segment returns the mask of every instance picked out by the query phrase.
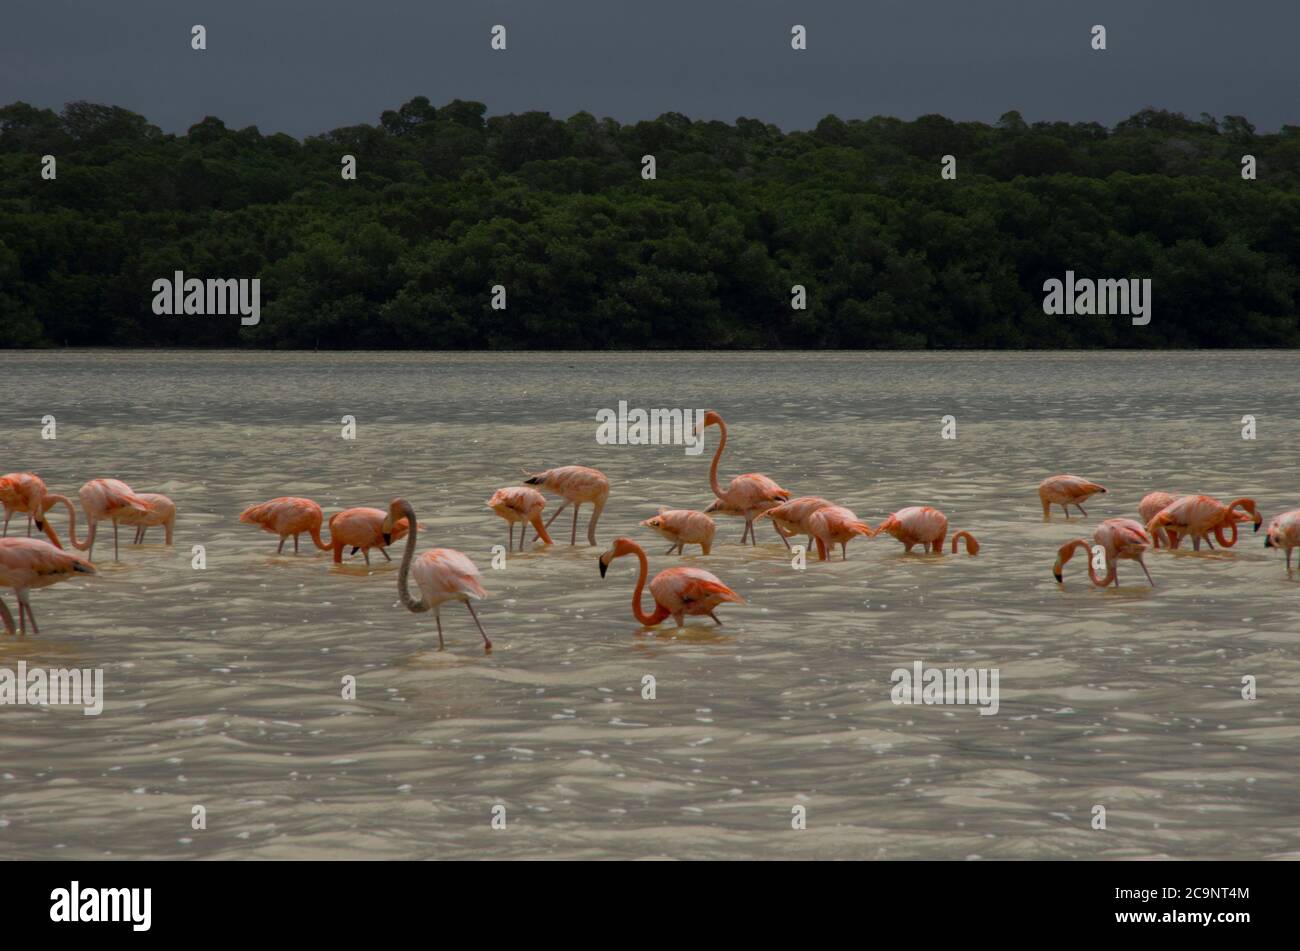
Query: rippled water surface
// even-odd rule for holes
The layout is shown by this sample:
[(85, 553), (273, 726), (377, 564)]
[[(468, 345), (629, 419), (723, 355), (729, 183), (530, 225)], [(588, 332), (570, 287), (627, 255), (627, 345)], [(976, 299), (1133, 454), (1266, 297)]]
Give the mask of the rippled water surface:
[[(1050, 574), (1056, 548), (1158, 489), (1257, 499), (1266, 517), (1300, 505), (1300, 378), (1291, 353), (485, 355), (0, 352), (0, 471), (34, 469), (59, 493), (106, 475), (176, 499), (176, 547), (125, 545), (116, 564), (102, 534), (95, 553), (101, 575), (32, 592), (42, 634), (0, 638), (0, 664), (103, 668), (108, 698), (99, 718), (72, 708), (0, 707), (0, 857), (669, 857), (998, 858), (1267, 857), (1300, 856), (1299, 581), (1250, 533), (1231, 551), (1152, 553), (1153, 590), (1126, 564), (1119, 589), (1094, 590), (1076, 561), (1059, 587)], [(983, 543), (979, 556), (910, 557), (889, 537), (853, 542), (848, 558), (799, 569), (767, 526), (756, 549), (740, 547), (741, 522), (722, 518), (713, 555), (664, 556), (667, 544), (636, 525), (660, 506), (704, 508), (716, 429), (699, 457), (675, 447), (597, 445), (595, 413), (622, 400), (639, 407), (715, 407), (731, 427), (721, 477), (762, 471), (795, 493), (829, 496), (875, 524), (897, 507), (932, 503)], [(682, 630), (642, 631), (629, 612), (636, 565), (622, 558), (600, 579), (595, 548), (569, 546), (567, 512), (557, 542), (489, 567), (506, 528), (483, 504), (495, 488), (518, 483), (519, 470), (578, 463), (602, 468), (614, 485), (598, 540), (626, 533), (645, 542), (653, 571), (677, 564), (705, 566), (748, 598)], [(407, 496), (426, 525), (418, 547), (455, 546), (478, 562), (491, 596), (478, 610), (496, 646), (486, 657), (467, 611), (446, 606), (447, 651), (439, 653), (432, 619), (397, 606), (395, 563), (332, 565), (328, 554), (275, 555), (276, 538), (236, 521), (243, 506), (283, 494), (312, 496), (329, 511)], [(1000, 670), (1000, 711), (984, 717), (972, 706), (901, 706), (890, 702), (890, 671), (916, 662)], [(1035, 483), (1064, 470), (1107, 484), (1083, 518), (1042, 522)], [(940, 439), (942, 416), (957, 418), (957, 440)], [(1258, 700), (1241, 699), (1242, 677), (1257, 677)], [(43, 415), (57, 417), (57, 439), (41, 440)], [(190, 567), (194, 544), (206, 546), (207, 570)], [(1257, 418), (1258, 439), (1240, 438), (1245, 414)], [(356, 441), (341, 439), (342, 416), (356, 417)], [(207, 830), (191, 829), (193, 806), (206, 807)], [(1091, 829), (1093, 806), (1106, 807), (1107, 830)], [(344, 676), (357, 677), (358, 699), (341, 698)], [(807, 829), (792, 830), (792, 807), (805, 807)], [(490, 827), (494, 806), (505, 807), (506, 829)], [(646, 675), (656, 678), (656, 700), (641, 698)]]

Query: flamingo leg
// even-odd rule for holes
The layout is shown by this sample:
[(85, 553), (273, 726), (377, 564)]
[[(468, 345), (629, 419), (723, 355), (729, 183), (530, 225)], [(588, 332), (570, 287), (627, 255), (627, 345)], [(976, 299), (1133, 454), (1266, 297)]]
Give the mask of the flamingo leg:
[(363, 554), (365, 562), (368, 567), (370, 566), (369, 551), (368, 547), (363, 550)]
[[(559, 514), (570, 504), (568, 500), (565, 500), (555, 511), (550, 518), (544, 525), (545, 528), (549, 528)], [(539, 534), (536, 538), (540, 538)]]
[(785, 534), (773, 520), (772, 524), (774, 529), (783, 542), (788, 551), (791, 549), (789, 541)]
[(842, 560), (847, 561), (847, 542), (841, 542), (842, 554)]
[(572, 529), (571, 534), (571, 545), (576, 545), (576, 534), (580, 507), (581, 503), (575, 503), (574, 505)]
[(1206, 544), (1210, 550), (1214, 550), (1214, 546), (1207, 533), (1204, 540)]
[(281, 536), (277, 550), (277, 554), (282, 554), (284, 544), (288, 536)]
[(294, 550), (295, 554), (299, 554), (299, 535), (295, 533), (294, 538)]
[(440, 618), (440, 614), (439, 610), (436, 606), (434, 609), (434, 614), (437, 627), (439, 642), (439, 650), (441, 651), (445, 649), (443, 634)]
[(1137, 559), (1138, 563), (1146, 575), (1151, 586), (1154, 587), (1155, 585), (1154, 581), (1151, 576), (1143, 560), (1141, 559)]
[(1291, 570), (1291, 559), (1292, 549), (1287, 547), (1286, 552), (1286, 568), (1289, 574)]
[(485, 650), (491, 650), (492, 644), (485, 632), (470, 601), (466, 600), (465, 603), (479, 630), (484, 642)]
[(381, 546), (379, 550), (388, 562), (392, 562), (391, 556), (388, 555), (385, 548)]
[(3, 532), (0, 534), (7, 535), (7, 531), (10, 520), (12, 516), (12, 511), (6, 510), (5, 518), (3, 528)]
[(20, 623), (22, 609), (25, 608), (27, 618), (30, 622), (33, 629), (33, 633), (39, 635), (39, 629), (30, 604), (25, 591), (20, 593), (19, 597), (20, 603)]
[(670, 545), (669, 549), (664, 554), (673, 554), (677, 547), (676, 542), (675, 544)]
[(114, 561), (119, 560), (118, 529), (118, 523), (116, 519), (113, 520), (114, 532)]
[(720, 626), (723, 623), (717, 617), (713, 611), (708, 612), (710, 617), (714, 620), (716, 624)]
[(1086, 518), (1087, 515), (1086, 510), (1084, 510), (1081, 504), (1075, 503), (1076, 506)]
[[(514, 551), (513, 528), (513, 522), (507, 522), (508, 528), (508, 540), (507, 551)], [(525, 535), (526, 533), (526, 527), (525, 529)]]
[(11, 635), (15, 634), (15, 628), (13, 619), (9, 609), (2, 599), (0, 601), (0, 621), (3, 622), (6, 634)]

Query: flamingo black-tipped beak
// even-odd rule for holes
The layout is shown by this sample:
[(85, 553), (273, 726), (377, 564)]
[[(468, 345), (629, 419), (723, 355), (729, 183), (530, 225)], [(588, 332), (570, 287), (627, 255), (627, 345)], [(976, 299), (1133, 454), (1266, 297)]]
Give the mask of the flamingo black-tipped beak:
[(1063, 583), (1063, 574), (1058, 570), (1054, 570), (1053, 573), (1055, 580), (1059, 583)]
[(1254, 522), (1254, 532), (1258, 532), (1262, 524), (1262, 518)]
[(1264, 548), (1273, 548), (1274, 546), (1271, 541), (1271, 537), (1266, 536), (1264, 543)]
[(45, 530), (45, 523), (39, 519), (35, 519), (35, 526), (38, 530), (43, 531)]
[(392, 540), (392, 532), (383, 532), (382, 536), (385, 546), (391, 545)]
[(602, 558), (598, 558), (599, 568), (601, 577), (604, 578), (606, 575), (608, 565)]

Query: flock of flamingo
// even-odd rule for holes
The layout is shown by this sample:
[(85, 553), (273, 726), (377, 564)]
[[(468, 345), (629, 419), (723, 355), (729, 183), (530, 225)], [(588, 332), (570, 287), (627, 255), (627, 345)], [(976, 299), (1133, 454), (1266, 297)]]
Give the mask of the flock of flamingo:
[[(41, 477), (29, 472), (0, 476), (0, 499), (5, 515), (0, 547), (0, 587), (14, 588), (19, 606), (18, 633), (39, 632), (29, 600), (29, 590), (97, 571), (91, 561), (99, 522), (112, 522), (115, 560), (119, 557), (118, 524), (135, 527), (134, 543), (141, 544), (149, 528), (163, 526), (166, 544), (171, 545), (177, 506), (163, 494), (137, 492), (118, 479), (93, 479), (79, 489), (79, 498), (88, 528), (85, 540), (77, 538), (77, 508), (67, 496), (50, 493)], [(717, 412), (707, 412), (701, 429), (716, 425), (721, 433), (709, 473), (715, 501), (703, 511), (665, 508), (639, 524), (671, 542), (667, 554), (684, 553), (686, 545), (700, 545), (703, 556), (710, 554), (716, 527), (712, 514), (744, 518), (741, 544), (756, 545), (756, 521), (766, 517), (788, 549), (790, 536), (805, 535), (821, 561), (828, 559), (837, 543), (845, 560), (851, 539), (889, 534), (910, 551), (919, 544), (923, 553), (942, 554), (949, 527), (945, 514), (929, 505), (901, 508), (873, 529), (847, 508), (816, 496), (794, 497), (765, 474), (738, 475), (723, 489), (717, 471), (727, 440), (727, 427)], [(387, 508), (348, 508), (329, 517), (329, 544), (322, 539), (323, 509), (307, 498), (281, 497), (246, 508), (239, 520), (279, 536), (278, 554), (291, 536), (296, 554), (304, 532), (318, 550), (331, 551), (335, 564), (360, 550), (369, 566), (371, 548), (391, 560), (385, 548), (405, 536), (406, 543), (396, 583), (401, 604), (413, 612), (432, 611), (443, 650), (440, 606), (456, 600), (466, 605), (489, 651), (492, 645), (471, 602), (487, 597), (479, 570), (469, 557), (454, 549), (436, 548), (414, 555), (420, 526), (410, 502), (396, 497)], [(1238, 524), (1250, 520), (1257, 532), (1263, 520), (1254, 500), (1241, 497), (1226, 505), (1209, 496), (1152, 492), (1138, 503), (1142, 522), (1126, 518), (1104, 519), (1089, 538), (1074, 538), (1059, 548), (1052, 574), (1062, 584), (1064, 565), (1080, 550), (1088, 552), (1088, 573), (1093, 585), (1118, 585), (1117, 561), (1135, 560), (1154, 586), (1143, 558), (1150, 548), (1177, 548), (1186, 536), (1213, 549), (1210, 534), (1225, 548), (1236, 544)], [(580, 506), (592, 506), (586, 540), (596, 546), (596, 525), (610, 494), (609, 478), (596, 469), (574, 465), (528, 474), (525, 484), (497, 490), (485, 504), (508, 524), (508, 550), (515, 549), (514, 526), (520, 524), (518, 550), (524, 550), (530, 526), (536, 541), (553, 544), (547, 529), (567, 506), (574, 507), (570, 544), (576, 544)], [(710, 571), (682, 566), (663, 569), (648, 584), (655, 608), (646, 613), (641, 602), (650, 569), (644, 548), (630, 537), (620, 536), (598, 558), (602, 579), (616, 558), (635, 555), (640, 568), (632, 599), (632, 614), (648, 628), (671, 618), (682, 628), (686, 616), (708, 616), (720, 625), (715, 610), (723, 603), (745, 600)], [(1087, 516), (1082, 503), (1106, 488), (1070, 474), (1047, 478), (1037, 487), (1045, 521), (1058, 504), (1068, 517), (1071, 505)], [(1299, 508), (1275, 517), (1266, 531), (1265, 546), (1284, 550), (1289, 574), (1292, 549), (1300, 545)], [(86, 557), (65, 550), (47, 515), (59, 503), (68, 509), (68, 541)], [(964, 542), (967, 555), (976, 555), (981, 546), (969, 531), (952, 534), (951, 552)], [(7, 537), (13, 514), (27, 515), (27, 537)], [(2, 599), (0, 613), (7, 634), (15, 634), (14, 620)], [(544, 524), (546, 494), (563, 500)], [(49, 539), (31, 537), (33, 527)], [(420, 596), (409, 588), (413, 576)]]

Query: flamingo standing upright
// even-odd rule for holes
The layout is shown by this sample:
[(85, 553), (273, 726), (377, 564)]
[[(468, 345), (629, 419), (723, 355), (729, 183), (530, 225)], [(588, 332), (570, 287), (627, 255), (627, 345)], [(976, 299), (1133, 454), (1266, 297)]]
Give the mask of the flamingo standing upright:
[(1291, 570), (1291, 557), (1292, 549), (1300, 546), (1300, 508), (1279, 515), (1272, 519), (1267, 530), (1265, 542), (1265, 547), (1283, 549), (1286, 556), (1286, 567), (1289, 574)]
[(401, 538), (408, 532), (408, 523), (400, 519), (394, 525), (384, 528), (388, 523), (387, 515), (383, 510), (366, 507), (356, 507), (333, 514), (328, 521), (334, 563), (342, 563), (343, 548), (351, 546), (353, 556), (357, 549), (362, 549), (366, 565), (370, 566), (369, 551), (376, 547), (388, 562), (392, 560), (385, 550), (392, 540)]
[(63, 548), (56, 533), (44, 515), (52, 505), (61, 502), (67, 506), (70, 514), (70, 520), (75, 521), (75, 510), (70, 499), (63, 495), (49, 493), (44, 481), (33, 472), (11, 473), (0, 477), (0, 501), (3, 505), (5, 515), (2, 534), (6, 535), (13, 512), (22, 512), (28, 515), (27, 534), (30, 538), (33, 522), (39, 531), (43, 531), (56, 547)]
[(527, 527), (530, 523), (536, 531), (539, 538), (547, 545), (553, 544), (540, 517), (545, 505), (545, 499), (539, 491), (527, 486), (514, 486), (496, 490), (486, 505), (508, 523), (508, 551), (514, 548), (513, 533), (515, 523), (523, 523), (518, 550), (523, 551), (527, 533)]
[[(888, 533), (904, 544), (906, 553), (910, 553), (915, 545), (920, 544), (924, 552), (927, 546), (935, 553), (942, 553), (943, 544), (948, 528), (948, 519), (940, 510), (927, 506), (915, 506), (902, 509), (892, 514), (874, 530), (876, 534), (883, 532)], [(967, 555), (976, 555), (981, 547), (969, 531), (958, 531), (953, 535), (951, 549), (956, 554), (959, 540), (964, 540)]]
[(176, 515), (176, 506), (169, 497), (156, 493), (138, 493), (137, 498), (144, 502), (148, 508), (148, 512), (128, 511), (119, 516), (118, 521), (123, 524), (137, 526), (133, 544), (141, 544), (149, 527), (164, 526), (166, 546), (172, 545), (174, 524)]
[(676, 552), (684, 554), (684, 545), (689, 544), (700, 544), (703, 556), (710, 554), (712, 542), (716, 529), (716, 524), (710, 516), (701, 511), (672, 509), (661, 507), (657, 515), (642, 521), (640, 525), (651, 529), (667, 539), (672, 543), (666, 554)]
[(285, 541), (292, 535), (294, 542), (294, 553), (299, 552), (299, 534), (306, 532), (310, 537), (317, 549), (327, 551), (332, 547), (323, 541), (320, 534), (323, 518), (321, 507), (314, 500), (298, 497), (280, 497), (246, 508), (240, 515), (240, 523), (254, 524), (279, 537), (278, 554), (282, 553)]
[[(1148, 494), (1142, 498), (1138, 507), (1141, 523), (1146, 526), (1160, 511), (1182, 497), (1171, 493), (1156, 491)], [(1175, 530), (1170, 527), (1165, 527), (1163, 531), (1152, 536), (1153, 547), (1159, 548), (1162, 537), (1169, 548), (1174, 549), (1178, 548), (1181, 540)]]
[(635, 555), (639, 562), (639, 575), (632, 599), (632, 611), (638, 621), (648, 627), (656, 626), (668, 617), (673, 617), (679, 629), (684, 623), (684, 616), (710, 616), (718, 625), (722, 623), (714, 612), (718, 605), (725, 602), (744, 603), (744, 599), (710, 572), (691, 567), (674, 567), (660, 571), (648, 585), (655, 603), (654, 613), (647, 613), (642, 609), (641, 598), (648, 574), (648, 562), (643, 548), (629, 537), (614, 538), (613, 547), (599, 556), (599, 570), (603, 579), (613, 559), (627, 555)]
[[(1154, 537), (1162, 528), (1171, 527), (1181, 536), (1188, 535), (1192, 537), (1194, 550), (1198, 551), (1202, 540), (1213, 550), (1209, 537), (1211, 531), (1222, 546), (1231, 547), (1238, 540), (1237, 526), (1238, 522), (1253, 521), (1256, 533), (1263, 520), (1253, 499), (1240, 498), (1226, 505), (1211, 497), (1202, 495), (1179, 497), (1147, 522), (1146, 529)], [(1230, 530), (1230, 535), (1225, 537), (1224, 530)]]
[[(740, 544), (748, 538), (753, 546), (757, 544), (754, 534), (754, 519), (766, 511), (790, 500), (790, 493), (765, 475), (754, 473), (739, 475), (733, 479), (724, 491), (721, 487), (717, 475), (719, 463), (727, 442), (727, 427), (721, 416), (711, 409), (705, 414), (699, 435), (703, 436), (703, 429), (715, 425), (719, 427), (720, 437), (710, 468), (710, 484), (717, 501), (704, 511), (728, 514), (737, 512), (745, 519), (746, 525)], [(790, 543), (774, 522), (773, 528), (788, 549)]]
[(1079, 477), (1067, 474), (1062, 474), (1045, 479), (1039, 484), (1038, 491), (1042, 505), (1044, 521), (1050, 519), (1050, 505), (1060, 504), (1068, 519), (1069, 515), (1068, 506), (1073, 504), (1086, 516), (1086, 512), (1080, 504), (1094, 494), (1107, 492), (1106, 488), (1101, 485)]
[[(485, 651), (491, 651), (492, 645), (472, 606), (471, 599), (481, 600), (487, 596), (478, 569), (469, 557), (454, 549), (437, 548), (424, 552), (412, 563), (418, 528), (416, 516), (410, 503), (400, 497), (392, 501), (381, 527), (384, 542), (389, 543), (397, 537), (396, 532), (403, 521), (410, 527), (398, 577), (398, 593), (402, 604), (411, 612), (433, 611), (437, 625), (440, 650), (445, 649), (440, 617), (440, 606), (449, 601), (460, 601), (466, 605), (483, 638)], [(410, 594), (408, 578), (413, 574), (422, 596), (418, 601)]]
[(606, 503), (610, 489), (608, 478), (599, 470), (583, 466), (571, 465), (551, 469), (536, 473), (525, 472), (529, 477), (524, 481), (529, 485), (538, 485), (543, 492), (560, 497), (564, 500), (545, 524), (546, 529), (569, 504), (574, 506), (573, 527), (571, 533), (571, 545), (576, 544), (576, 537), (579, 509), (582, 504), (589, 503), (594, 507), (588, 526), (587, 533), (590, 545), (597, 545), (595, 531), (597, 522)]
[(817, 496), (795, 498), (767, 510), (761, 514), (771, 519), (781, 533), (787, 537), (799, 534), (809, 535), (807, 548), (811, 550), (814, 542), (813, 533), (807, 520), (815, 511), (833, 505), (827, 500)]
[(846, 507), (830, 505), (815, 509), (807, 518), (808, 529), (816, 541), (820, 561), (828, 560), (831, 547), (837, 542), (842, 546), (842, 560), (847, 560), (847, 542), (860, 534), (870, 539), (875, 533), (869, 526), (858, 519), (855, 513)]
[[(90, 561), (76, 554), (64, 551), (43, 539), (25, 538), (0, 538), (0, 587), (14, 588), (20, 606), (19, 627), (21, 633), (26, 634), (26, 621), (30, 621), (34, 633), (40, 634), (28, 597), (28, 589), (44, 587), (73, 578), (77, 573), (96, 574), (96, 569)], [(12, 616), (7, 607), (0, 600), (0, 616), (8, 634), (14, 633)]]
[[(1102, 521), (1093, 533), (1093, 542), (1105, 551), (1106, 574), (1099, 579), (1091, 558), (1087, 558), (1088, 573), (1092, 584), (1103, 587), (1113, 582), (1118, 587), (1117, 563), (1120, 558), (1137, 561), (1153, 588), (1154, 582), (1143, 560), (1144, 552), (1153, 546), (1153, 538), (1139, 522), (1126, 518), (1113, 518)], [(1090, 551), (1090, 542), (1086, 539), (1080, 538), (1068, 542), (1059, 549), (1052, 573), (1058, 582), (1063, 582), (1063, 567), (1080, 548), (1086, 553)]]
[(94, 479), (84, 484), (79, 491), (79, 496), (88, 521), (88, 535), (85, 542), (79, 542), (76, 537), (75, 518), (70, 521), (69, 530), (72, 543), (77, 549), (87, 551), (87, 557), (93, 557), (93, 548), (97, 533), (97, 523), (102, 520), (111, 520), (114, 527), (114, 560), (118, 560), (118, 522), (129, 512), (149, 513), (148, 507), (125, 482), (115, 479)]

